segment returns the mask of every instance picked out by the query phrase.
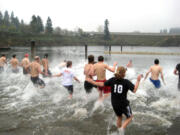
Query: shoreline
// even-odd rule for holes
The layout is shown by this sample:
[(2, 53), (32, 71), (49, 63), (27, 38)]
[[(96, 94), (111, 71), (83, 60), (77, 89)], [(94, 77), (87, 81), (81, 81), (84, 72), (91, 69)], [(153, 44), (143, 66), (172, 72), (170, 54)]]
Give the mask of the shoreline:
[(161, 52), (163, 53), (157, 52), (124, 52), (116, 51), (118, 52), (114, 51), (109, 51), (111, 52), (107, 51), (104, 51), (105, 54), (129, 54), (142, 55), (180, 55), (180, 53), (167, 53)]

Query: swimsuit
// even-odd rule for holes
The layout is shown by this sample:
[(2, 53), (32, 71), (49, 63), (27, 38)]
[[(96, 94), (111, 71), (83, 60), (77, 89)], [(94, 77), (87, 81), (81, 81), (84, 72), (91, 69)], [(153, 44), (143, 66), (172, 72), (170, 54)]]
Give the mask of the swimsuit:
[(157, 80), (152, 80), (150, 77), (150, 80), (154, 85), (156, 88), (160, 88), (161, 87), (161, 83), (159, 79)]
[[(111, 87), (109, 86), (104, 86), (102, 87), (98, 87), (99, 90), (104, 92), (104, 94), (110, 93), (111, 91)], [(107, 80), (96, 80), (96, 82), (105, 82)]]

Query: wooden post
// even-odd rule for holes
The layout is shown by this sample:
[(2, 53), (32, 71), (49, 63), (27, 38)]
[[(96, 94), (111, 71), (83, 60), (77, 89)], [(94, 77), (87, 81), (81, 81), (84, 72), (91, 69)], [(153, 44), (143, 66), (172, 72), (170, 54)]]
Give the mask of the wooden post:
[(111, 45), (109, 45), (109, 55), (111, 55)]
[(85, 59), (87, 59), (88, 55), (88, 47), (85, 43)]
[(122, 44), (121, 47), (121, 54), (123, 50)]
[(31, 41), (31, 59), (33, 60), (35, 56), (35, 41)]

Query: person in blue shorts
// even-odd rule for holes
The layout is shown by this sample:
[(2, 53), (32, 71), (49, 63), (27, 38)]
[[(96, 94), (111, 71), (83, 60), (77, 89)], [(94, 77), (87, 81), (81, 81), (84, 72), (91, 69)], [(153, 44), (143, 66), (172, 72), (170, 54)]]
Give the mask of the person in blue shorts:
[(159, 75), (161, 74), (161, 78), (164, 84), (165, 84), (163, 73), (163, 69), (162, 68), (159, 64), (159, 60), (157, 59), (154, 60), (154, 65), (150, 67), (149, 71), (147, 72), (145, 78), (144, 79), (145, 81), (148, 76), (150, 72), (151, 74), (150, 81), (152, 82), (155, 87), (156, 88), (160, 88), (161, 87), (161, 83), (159, 79)]

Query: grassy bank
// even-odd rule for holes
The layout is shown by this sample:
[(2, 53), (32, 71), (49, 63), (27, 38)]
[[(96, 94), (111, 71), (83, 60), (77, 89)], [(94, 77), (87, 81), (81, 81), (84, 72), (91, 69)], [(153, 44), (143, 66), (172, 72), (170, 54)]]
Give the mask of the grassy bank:
[(57, 45), (55, 46), (64, 45), (85, 45), (83, 44), (92, 45), (106, 45), (104, 44), (113, 45), (129, 45), (148, 46), (180, 46), (180, 35), (171, 35), (143, 34), (136, 34), (138, 35), (132, 34), (115, 34), (111, 33), (111, 40), (107, 42), (103, 38), (103, 34), (89, 34), (85, 36), (71, 35), (67, 36), (63, 35), (54, 35), (36, 34), (32, 34), (14, 33), (4, 32), (0, 32), (0, 47), (13, 46), (28, 46), (32, 40), (36, 41), (36, 45), (45, 45), (50, 46)]

